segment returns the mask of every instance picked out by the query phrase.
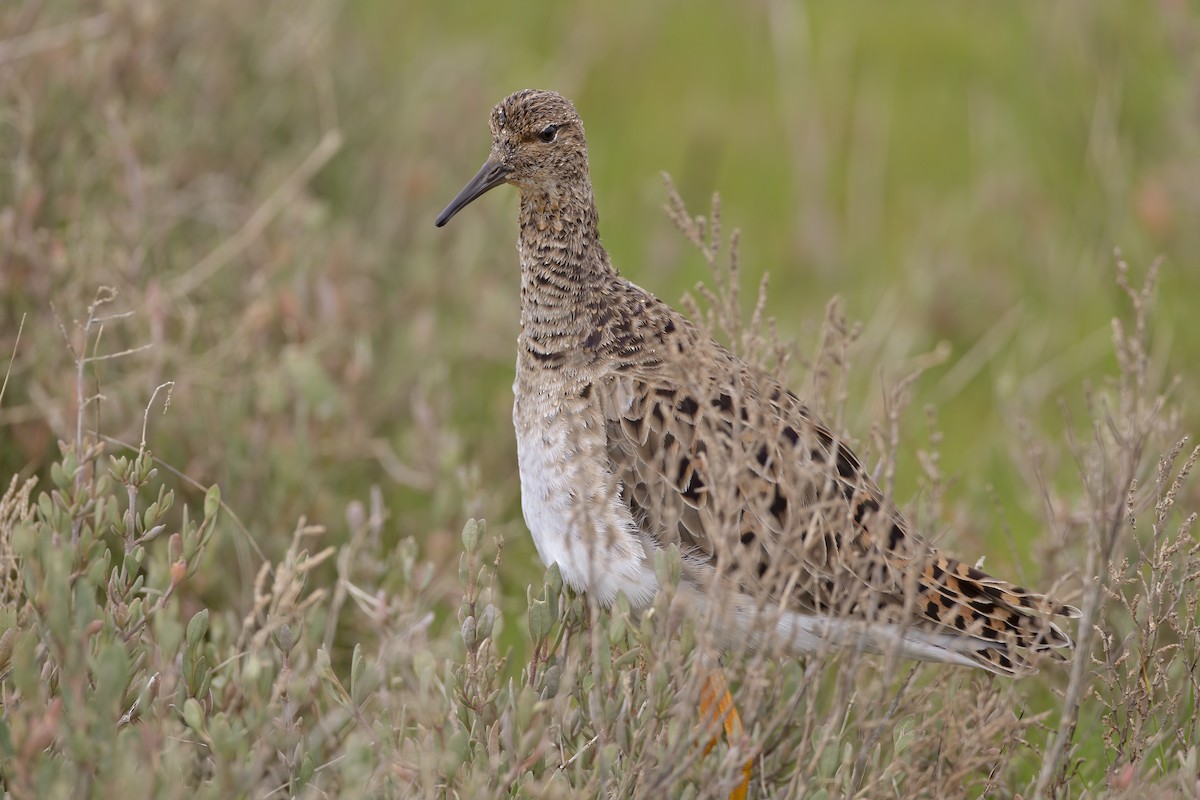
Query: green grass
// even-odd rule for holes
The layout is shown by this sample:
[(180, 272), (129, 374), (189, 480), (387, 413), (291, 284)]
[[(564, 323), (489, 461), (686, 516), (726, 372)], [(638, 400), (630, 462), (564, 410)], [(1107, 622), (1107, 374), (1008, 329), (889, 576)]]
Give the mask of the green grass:
[[(204, 644), (225, 672), (212, 705), (245, 729), (227, 741), (266, 759), (259, 773), (209, 753), (170, 749), (161, 774), (188, 774), (181, 787), (259, 795), (302, 772), (299, 760), (259, 754), (303, 740), (318, 764), (349, 753), (320, 788), (333, 794), (385, 773), (354, 718), (316, 673), (321, 644), (346, 682), (357, 642), (390, 693), (371, 702), (401, 743), (388, 756), (420, 773), (413, 786), (476, 785), (413, 743), (444, 748), (457, 732), (436, 727), (456, 698), (447, 671), (467, 663), (458, 630), (463, 522), (485, 516), (505, 542), (492, 601), (500, 610), (495, 687), (530, 668), (526, 589), (543, 577), (520, 515), (510, 412), (517, 305), (514, 192), (493, 192), (441, 231), (431, 221), (486, 156), (489, 107), (517, 87), (556, 88), (573, 98), (586, 123), (604, 242), (627, 277), (673, 303), (710, 272), (666, 217), (660, 172), (669, 171), (693, 210), (721, 192), (725, 228), (741, 228), (744, 286), (770, 272), (769, 312), (803, 357), (815, 353), (827, 302), (836, 294), (863, 328), (853, 348), (846, 403), (822, 393), (813, 400), (870, 458), (896, 464), (896, 499), (919, 508), (932, 536), (960, 555), (987, 554), (989, 569), (1038, 584), (1063, 576), (1078, 590), (1085, 546), (1076, 516), (1091, 507), (1067, 434), (1087, 435), (1087, 387), (1116, 396), (1111, 319), (1130, 319), (1130, 302), (1113, 279), (1119, 246), (1139, 283), (1154, 258), (1164, 258), (1150, 317), (1147, 397), (1180, 375), (1137, 474), (1147, 487), (1157, 455), (1196, 427), (1200, 328), (1192, 322), (1200, 281), (1200, 141), (1193, 134), (1200, 75), (1193, 45), (1200, 19), (1186, 3), (992, 4), (821, 2), (606, 4), (273, 3), (250, 11), (228, 0), (193, 5), (16, 3), (0, 8), (0, 375), (0, 479), (35, 477), (50, 492), (63, 441), (80, 459), (76, 427), (151, 450), (162, 466), (134, 501), (143, 512), (164, 481), (179, 498), (162, 517), (173, 532), (216, 484), (226, 505), (156, 628), (132, 637), (96, 581), (98, 611), (72, 596), (72, 622), (46, 623), (51, 607), (29, 602), (49, 578), (36, 571), (14, 581), (0, 624), (28, 648), (0, 684), (9, 730), (30, 732), (64, 694), (62, 682), (35, 690), (30, 677), (65, 657), (53, 648), (102, 618), (106, 644), (68, 674), (95, 691), (96, 677), (125, 657), (125, 683), (88, 706), (58, 711), (98, 738), (144, 688), (155, 662), (167, 676), (189, 652), (181, 631), (201, 607), (212, 613)], [(278, 617), (304, 626), (293, 663), (303, 724), (285, 714), (278, 687), (283, 647), (239, 640), (280, 620), (245, 625), (261, 563), (335, 547), (305, 580), (313, 606), (280, 605)], [(138, 779), (121, 752), (53, 737), (37, 758), (0, 738), (0, 772), (9, 791), (54, 785), (66, 797), (97, 774), (113, 788)], [(1101, 793), (1109, 766), (1130, 754), (1102, 737), (1111, 710), (1088, 701), (1072, 793)], [(172, 701), (155, 704), (143, 757), (184, 733), (187, 687), (171, 679)], [(906, 389), (894, 452), (871, 435), (889, 428), (887, 398), (922, 355), (948, 346), (949, 355)], [(593, 735), (640, 737), (646, 731), (617, 714), (568, 734), (522, 723), (536, 740), (581, 747)], [(999, 793), (1029, 792), (1047, 737), (1037, 731), (1001, 779)], [(8, 533), (26, 561), (43, 559), (27, 531), (48, 535), (63, 519), (27, 516), (14, 500)], [(1056, 711), (1065, 674), (1004, 689), (1011, 704)], [(351, 581), (394, 598), (394, 609), (377, 617), (338, 594), (338, 557)], [(100, 517), (98, 543), (73, 544), (70, 558), (123, 560), (124, 540)], [(167, 539), (146, 543), (146, 586), (170, 585)], [(1178, 774), (1174, 751), (1160, 739), (1138, 768), (1150, 780)], [(647, 648), (685, 675), (651, 630), (615, 639), (621, 648)], [(637, 758), (609, 763), (613, 789), (656, 757), (649, 743)], [(101, 285), (117, 290), (104, 325), (81, 325)], [(100, 485), (86, 469), (86, 497), (128, 504), (121, 482)], [(1135, 634), (1143, 622), (1108, 611), (1104, 630)], [(776, 744), (781, 786), (796, 730)], [(84, 344), (91, 355), (149, 348), (75, 368)], [(488, 726), (472, 717), (461, 730), (472, 748)], [(300, 518), (328, 531), (292, 544)], [(420, 702), (382, 677), (397, 674), (426, 696)], [(707, 786), (700, 764), (674, 790)], [(1040, 463), (1055, 507), (1048, 510), (1033, 465)], [(774, 687), (785, 694), (800, 678), (783, 668)], [(375, 502), (382, 517), (367, 525), (355, 515)], [(1188, 483), (1178, 503), (1195, 509), (1200, 496)], [(790, 383), (813, 385), (801, 358)], [(40, 765), (18, 776), (13, 753)], [(835, 711), (813, 699), (809, 720)], [(936, 406), (936, 448), (926, 414)], [(920, 458), (936, 449), (937, 474)], [(558, 699), (554, 714), (579, 712)], [(1135, 554), (1127, 531), (1119, 553)]]

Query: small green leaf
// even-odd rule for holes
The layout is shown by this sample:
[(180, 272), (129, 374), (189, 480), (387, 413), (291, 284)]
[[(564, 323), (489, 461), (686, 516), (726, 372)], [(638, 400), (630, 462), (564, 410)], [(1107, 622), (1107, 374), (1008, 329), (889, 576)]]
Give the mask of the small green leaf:
[(14, 756), (16, 752), (14, 748), (10, 729), (1, 715), (0, 717), (0, 757), (6, 761)]
[(682, 572), (682, 566), (679, 548), (672, 543), (668, 548), (657, 550), (654, 555), (654, 571), (660, 586), (668, 586), (673, 587), (678, 585)]
[(189, 698), (184, 702), (183, 712), (184, 720), (188, 727), (199, 733), (203, 733), (204, 729), (204, 714), (201, 704), (194, 698)]
[(477, 624), (475, 616), (467, 616), (461, 624), (460, 629), (464, 644), (468, 652), (473, 651), (477, 643)]
[(282, 623), (275, 631), (273, 637), (275, 644), (284, 655), (289, 655), (296, 644), (296, 638), (290, 625), (286, 623)]
[(562, 590), (563, 584), (560, 567), (556, 561), (547, 569), (544, 580), (549, 595), (558, 595)]
[(352, 655), (351, 672), (351, 696), (356, 706), (360, 706), (364, 699), (365, 691), (364, 678), (366, 667), (366, 663), (361, 644), (356, 644)]
[(562, 672), (563, 668), (561, 664), (554, 664), (546, 669), (542, 675), (542, 679), (543, 687), (541, 696), (545, 699), (551, 699), (557, 696), (561, 682)]
[(130, 677), (129, 658), (124, 646), (116, 642), (101, 645), (92, 665), (94, 676), (94, 686), (91, 696), (91, 700), (98, 712), (111, 714), (120, 703), (128, 686)]
[(479, 524), (475, 519), (469, 519), (465, 524), (462, 531), (462, 539), (464, 547), (468, 552), (472, 552), (476, 550), (479, 544), (480, 535)]
[(548, 603), (543, 600), (533, 600), (530, 605), (528, 613), (528, 621), (531, 638), (535, 644), (540, 644), (545, 640), (549, 633), (553, 624)]
[(315, 667), (317, 674), (334, 693), (336, 700), (341, 704), (348, 707), (352, 705), (352, 700), (333, 670), (328, 652), (323, 646), (317, 652)]
[(488, 602), (483, 609), (479, 617), (477, 624), (477, 638), (482, 641), (492, 637), (496, 619), (496, 607)]
[(185, 655), (185, 683), (190, 695), (194, 697), (203, 697), (208, 683), (207, 659), (203, 656), (197, 657), (188, 668), (187, 659)]
[(79, 467), (78, 459), (73, 448), (64, 452), (62, 463), (62, 467), (65, 474), (72, 480), (75, 476)]
[(522, 688), (517, 701), (516, 710), (516, 717), (519, 730), (527, 730), (532, 721), (537, 702), (537, 696), (531, 686), (525, 685)]
[(817, 774), (823, 778), (830, 779), (835, 776), (840, 762), (839, 753), (836, 743), (830, 743), (825, 748), (821, 754), (818, 764)]
[(187, 626), (186, 633), (186, 638), (188, 647), (194, 649), (198, 647), (208, 630), (209, 618), (209, 610), (205, 608), (193, 615)]
[(240, 751), (244, 752), (245, 744), (235, 732), (227, 714), (223, 712), (216, 712), (208, 720), (208, 732), (214, 751), (224, 759), (231, 761), (237, 758)]
[(897, 723), (893, 732), (893, 746), (895, 756), (901, 756), (907, 750), (915, 737), (915, 718), (911, 716), (902, 719)]
[(320, 647), (317, 652), (315, 667), (318, 676), (326, 680), (332, 680), (337, 681), (336, 675), (332, 672), (331, 661), (328, 652), (324, 647)]
[(311, 780), (315, 770), (315, 763), (310, 753), (306, 753), (301, 760), (300, 768), (297, 775), (299, 785), (295, 788), (300, 789), (307, 785)]
[(151, 451), (147, 449), (138, 456), (136, 462), (136, 466), (139, 484), (145, 484), (153, 477), (156, 471), (154, 468), (154, 460)]
[(17, 631), (16, 627), (10, 627), (0, 634), (0, 672), (4, 672), (11, 661), (14, 643), (16, 639)]
[(204, 518), (207, 523), (210, 520), (214, 519), (220, 508), (220, 493), (219, 486), (214, 484), (206, 492), (204, 504)]
[(70, 481), (69, 477), (59, 462), (54, 462), (51, 468), (51, 475), (53, 483), (60, 488), (66, 489)]
[(619, 670), (633, 665), (637, 662), (641, 655), (640, 649), (634, 648), (620, 655), (613, 663), (614, 668)]
[(87, 582), (92, 586), (102, 586), (105, 582), (105, 577), (109, 570), (109, 566), (112, 552), (106, 549), (88, 565), (85, 573)]
[(124, 484), (129, 465), (128, 458), (124, 456), (118, 457), (114, 457), (110, 456), (110, 466), (109, 470), (112, 477), (118, 482)]
[(154, 639), (159, 647), (165, 653), (173, 654), (177, 652), (184, 634), (184, 629), (179, 619), (169, 614), (154, 614), (149, 618), (154, 631)]
[(159, 506), (157, 502), (152, 502), (146, 509), (142, 516), (142, 531), (149, 531), (157, 524), (159, 512)]
[(625, 618), (615, 615), (609, 620), (608, 631), (608, 640), (611, 645), (616, 645), (621, 642), (624, 638), (626, 631)]
[(466, 760), (468, 754), (469, 740), (465, 731), (459, 729), (450, 738), (446, 745), (444, 753), (446, 775), (451, 778), (456, 775), (461, 766)]

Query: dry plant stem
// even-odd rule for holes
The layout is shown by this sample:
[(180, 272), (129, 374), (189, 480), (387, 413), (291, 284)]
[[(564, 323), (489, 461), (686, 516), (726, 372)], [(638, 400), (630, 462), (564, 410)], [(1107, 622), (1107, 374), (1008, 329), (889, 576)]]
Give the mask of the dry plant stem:
[[(944, 348), (938, 347), (933, 351), (916, 358), (912, 367), (884, 392), (884, 407), (888, 424), (883, 476), (877, 478), (887, 496), (894, 496), (895, 488), (895, 468), (901, 440), (901, 416), (908, 405), (908, 389), (919, 380), (926, 371), (944, 363), (950, 354)], [(842, 369), (839, 391), (844, 393), (848, 370)]]
[(146, 452), (148, 423), (150, 410), (159, 392), (166, 388), (167, 392), (163, 407), (163, 414), (170, 408), (171, 400), (171, 392), (175, 385), (175, 381), (167, 381), (156, 386), (147, 404), (144, 412), (141, 439), (139, 446), (138, 453), (139, 457)]
[(1113, 549), (1123, 527), (1125, 505), (1133, 489), (1134, 476), (1128, 471), (1125, 477), (1126, 494), (1120, 498), (1118, 507), (1111, 508), (1108, 527), (1096, 535), (1089, 537), (1085, 568), (1085, 574), (1092, 577), (1083, 599), (1076, 650), (1072, 662), (1072, 668), (1058, 729), (1053, 740), (1044, 757), (1033, 797), (1042, 799), (1060, 771), (1067, 746), (1073, 736), (1078, 717), (1080, 704), (1089, 685), (1090, 654), (1105, 587)]
[[(111, 287), (101, 286), (97, 290), (92, 302), (88, 307), (86, 320), (82, 327), (82, 344), (77, 350), (72, 343), (70, 337), (60, 319), (57, 323), (75, 363), (76, 425), (74, 444), (75, 452), (81, 466), (89, 460), (84, 450), (84, 416), (87, 405), (93, 400), (99, 400), (99, 394), (85, 399), (85, 373), (87, 364), (96, 358), (94, 350), (98, 348), (103, 329), (102, 325), (97, 333), (92, 358), (87, 357), (88, 343), (93, 326), (97, 324), (97, 309), (115, 300), (116, 292)], [(87, 470), (80, 468), (75, 475), (75, 488), (77, 492), (82, 490), (87, 480)], [(83, 522), (82, 518), (78, 518), (73, 521), (72, 530), (72, 542), (77, 541)]]
[[(1080, 705), (1090, 684), (1090, 652), (1103, 604), (1115, 546), (1126, 524), (1126, 515), (1134, 506), (1138, 467), (1166, 398), (1160, 395), (1147, 405), (1147, 321), (1148, 309), (1161, 260), (1153, 262), (1140, 289), (1134, 289), (1128, 281), (1128, 266), (1117, 250), (1117, 283), (1129, 298), (1134, 314), (1134, 331), (1128, 335), (1119, 319), (1113, 320), (1113, 340), (1120, 368), (1119, 419), (1112, 411), (1102, 410), (1096, 397), (1088, 397), (1094, 420), (1094, 446), (1103, 466), (1098, 478), (1089, 470), (1080, 447), (1072, 440), (1072, 449), (1092, 507), (1088, 534), (1085, 578), (1090, 581), (1084, 593), (1078, 640), (1058, 730), (1043, 759), (1033, 797), (1043, 798), (1065, 779), (1063, 762), (1078, 719)], [(1109, 447), (1116, 447), (1118, 476), (1114, 483), (1108, 483)], [(1068, 433), (1073, 429), (1068, 415)]]
[(296, 198), (304, 187), (341, 149), (343, 138), (340, 130), (332, 129), (324, 132), (318, 143), (298, 166), (255, 211), (242, 227), (188, 271), (175, 280), (168, 288), (168, 295), (174, 300), (178, 301), (209, 280), (260, 237), (269, 224)]
[[(1194, 511), (1180, 522), (1173, 533), (1167, 528), (1177, 500), (1200, 455), (1200, 448), (1194, 448), (1172, 480), (1172, 474), (1187, 443), (1186, 436), (1159, 459), (1154, 488), (1152, 534), (1148, 542), (1136, 539), (1132, 553), (1111, 568), (1109, 598), (1138, 623), (1133, 631), (1120, 637), (1110, 634), (1102, 639), (1105, 666), (1109, 668), (1099, 676), (1105, 687), (1096, 693), (1108, 708), (1104, 740), (1116, 763), (1130, 769), (1147, 761), (1146, 749), (1156, 749), (1158, 762), (1166, 761), (1162, 748), (1170, 743), (1186, 751), (1194, 747), (1195, 715), (1197, 644), (1197, 585), (1200, 581), (1200, 545), (1191, 536), (1197, 515)], [(1173, 682), (1169, 676), (1181, 666), (1188, 682)]]
[(3, 399), (9, 380), (12, 368), (19, 346), (21, 336), (26, 318), (26, 314), (22, 314), (16, 335), (13, 347), (13, 351), (10, 357), (6, 370), (3, 382), (0, 385), (0, 407), (3, 403)]
[(831, 400), (836, 413), (835, 423), (839, 428), (845, 425), (845, 410), (848, 404), (849, 394), (850, 364), (849, 349), (860, 337), (863, 325), (858, 322), (847, 329), (841, 297), (833, 297), (827, 305), (825, 324), (826, 328), (825, 336), (833, 336), (831, 342), (836, 345), (836, 349), (824, 344), (827, 348), (826, 352), (834, 359), (838, 372), (837, 380), (831, 384), (836, 391)]
[(852, 784), (856, 793), (863, 789), (863, 782), (866, 778), (867, 762), (887, 723), (891, 721), (900, 707), (902, 699), (916, 674), (919, 668), (915, 665), (909, 668), (886, 711), (874, 726), (870, 734), (864, 738), (859, 746), (851, 779)]
[(361, 521), (354, 527), (349, 545), (342, 549), (337, 558), (337, 569), (338, 577), (332, 597), (323, 638), (323, 646), (327, 651), (332, 649), (340, 613), (352, 585), (350, 574), (351, 567), (354, 563), (368, 536), (373, 536), (377, 542), (381, 534), (385, 516), (382, 493), (378, 485), (372, 485), (370, 492), (370, 514), (368, 518)]
[(39, 30), (5, 40), (0, 40), (0, 66), (80, 42), (91, 41), (108, 35), (113, 29), (112, 15), (107, 11), (85, 19)]
[[(291, 655), (288, 651), (281, 654), (282, 664), (276, 683), (276, 691), (282, 718), (282, 725), (286, 740), (290, 743), (299, 738), (296, 716), (296, 706), (288, 689), (292, 674)], [(289, 782), (292, 786), (296, 786), (299, 764), (290, 754), (279, 749), (277, 756), (289, 774)]]

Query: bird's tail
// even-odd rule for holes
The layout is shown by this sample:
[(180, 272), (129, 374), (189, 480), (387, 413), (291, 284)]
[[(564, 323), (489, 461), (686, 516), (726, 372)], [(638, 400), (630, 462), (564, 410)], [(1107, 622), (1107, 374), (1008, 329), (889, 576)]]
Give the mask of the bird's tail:
[(1035, 659), (1042, 656), (1064, 661), (1073, 643), (1054, 618), (1077, 618), (1081, 613), (1076, 607), (1055, 602), (1042, 595), (993, 577), (979, 569), (935, 553), (918, 578), (916, 613), (925, 624), (905, 633), (905, 640), (914, 639), (949, 651), (945, 660), (976, 665), (997, 674), (1018, 675), (1036, 672)]

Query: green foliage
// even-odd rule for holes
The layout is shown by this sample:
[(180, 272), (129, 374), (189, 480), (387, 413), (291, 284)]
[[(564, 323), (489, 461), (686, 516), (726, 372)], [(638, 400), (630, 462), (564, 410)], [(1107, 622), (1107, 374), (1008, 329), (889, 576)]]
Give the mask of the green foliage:
[[(496, 643), (505, 623), (497, 574), (504, 545), (482, 521), (468, 520), (462, 531), (458, 636), (431, 637), (437, 585), (410, 537), (385, 547), (383, 508), (347, 517), (357, 525), (343, 545), (308, 551), (324, 530), (300, 523), (279, 562), (262, 564), (246, 616), (190, 609), (183, 597), (220, 524), (219, 496), (210, 490), (198, 521), (178, 512), (149, 451), (104, 458), (102, 447), (86, 439), (80, 447), (64, 444), (50, 491), (31, 497), (32, 481), (14, 482), (0, 504), (0, 550), (16, 568), (0, 644), (0, 685), (6, 714), (0, 727), (0, 775), (12, 796), (64, 797), (134, 791), (156, 797), (409, 795), (443, 791), (474, 797), (726, 796), (747, 756), (755, 761), (754, 792), (767, 796), (924, 796), (997, 791), (1029, 781), (1039, 762), (1051, 765), (1052, 786), (1096, 776), (1092, 767), (1045, 759), (1047, 712), (1033, 712), (1023, 684), (960, 672), (947, 679), (919, 667), (893, 671), (884, 660), (831, 652), (800, 660), (733, 651), (726, 660), (750, 734), (703, 755), (716, 730), (698, 703), (715, 644), (679, 589), (681, 558), (674, 549), (657, 554), (655, 569), (663, 588), (651, 608), (635, 615), (623, 596), (606, 612), (565, 589), (556, 566), (524, 603), (529, 660), (511, 667)], [(1196, 760), (1195, 674), (1183, 671), (1200, 654), (1195, 611), (1200, 552), (1189, 539), (1195, 515), (1178, 522), (1171, 511), (1199, 451), (1178, 468), (1181, 445), (1160, 459), (1152, 537), (1131, 540), (1148, 551), (1146, 563), (1111, 565), (1112, 612), (1130, 617), (1105, 623), (1098, 700), (1084, 705), (1104, 729), (1109, 755), (1165, 777), (1160, 789), (1184, 788)], [(375, 633), (336, 665), (330, 653), (331, 633), (363, 623)], [(334, 581), (308, 582), (326, 560), (337, 564)], [(1118, 788), (1134, 783), (1136, 772), (1116, 771), (1108, 782)], [(1084, 459), (1121, 457), (1121, 448), (1083, 452)], [(1121, 509), (1099, 529), (1124, 532)], [(1053, 711), (1067, 721), (1074, 686)], [(1161, 410), (1128, 398), (1154, 418)]]

